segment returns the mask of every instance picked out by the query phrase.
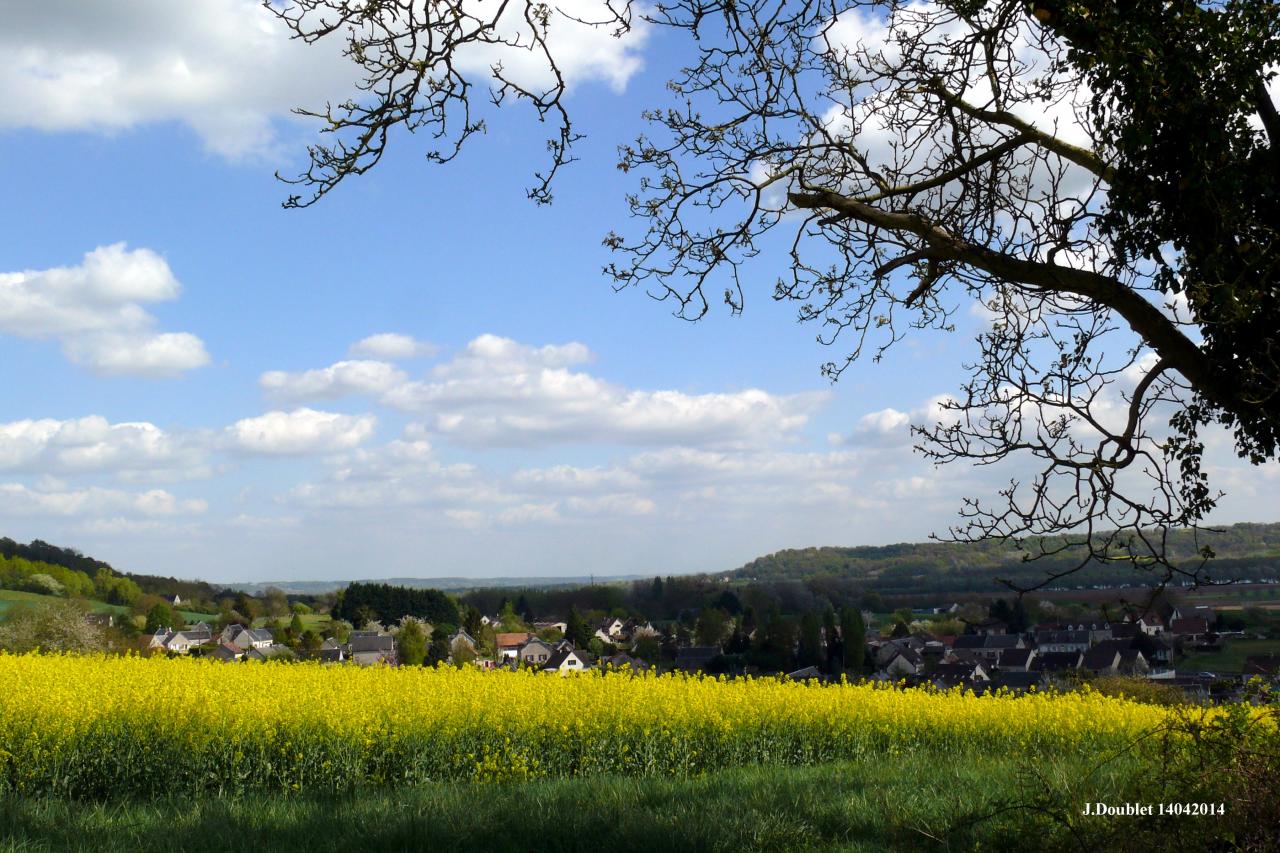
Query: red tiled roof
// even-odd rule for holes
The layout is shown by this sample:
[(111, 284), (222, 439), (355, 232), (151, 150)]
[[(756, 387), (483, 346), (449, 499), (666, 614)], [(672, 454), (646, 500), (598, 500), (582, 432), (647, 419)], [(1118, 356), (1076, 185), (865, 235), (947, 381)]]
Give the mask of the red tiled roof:
[(535, 635), (525, 632), (497, 633), (495, 640), (497, 647), (514, 647), (522, 645)]

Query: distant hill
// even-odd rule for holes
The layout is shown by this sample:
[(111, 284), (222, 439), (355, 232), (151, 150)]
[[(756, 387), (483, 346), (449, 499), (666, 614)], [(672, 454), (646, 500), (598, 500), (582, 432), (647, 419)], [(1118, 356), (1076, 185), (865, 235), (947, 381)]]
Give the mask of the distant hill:
[(122, 572), (115, 569), (108, 563), (87, 556), (75, 549), (57, 546), (37, 539), (25, 545), (7, 537), (0, 537), (0, 556), (21, 559), (60, 567), (83, 574), (90, 583), (102, 569), (113, 575), (126, 578), (136, 584), (143, 593), (159, 595), (169, 599), (176, 595), (185, 600), (212, 600), (221, 587), (201, 581)]
[[(492, 588), (520, 588), (543, 589), (583, 586), (591, 583), (602, 584), (626, 582), (649, 576), (634, 575), (592, 576), (551, 576), (475, 578), (453, 577), (413, 578), (409, 577), (389, 578), (358, 579), (360, 583), (381, 584), (412, 588), (430, 588), (456, 592)], [(319, 595), (344, 588), (357, 579), (325, 581), (279, 581), (271, 582), (228, 584), (228, 588), (258, 596), (269, 587), (277, 588), (288, 594), (307, 595)]]
[[(1047, 573), (1074, 565), (1074, 559), (1047, 558), (1027, 563), (1014, 545), (995, 542), (971, 543), (930, 542), (872, 546), (791, 549), (760, 557), (727, 574), (739, 580), (803, 580), (829, 578), (860, 582), (867, 589), (885, 593), (990, 591), (997, 577), (1028, 586), (1043, 579)], [(1216, 556), (1208, 565), (1212, 578), (1221, 581), (1280, 577), (1280, 523), (1241, 523), (1212, 532), (1201, 531), (1199, 544), (1211, 546)], [(1070, 586), (1137, 584), (1143, 576), (1127, 564), (1094, 562), (1061, 582)], [(1198, 564), (1197, 544), (1190, 531), (1177, 531), (1170, 536), (1169, 551), (1176, 563), (1190, 567)]]

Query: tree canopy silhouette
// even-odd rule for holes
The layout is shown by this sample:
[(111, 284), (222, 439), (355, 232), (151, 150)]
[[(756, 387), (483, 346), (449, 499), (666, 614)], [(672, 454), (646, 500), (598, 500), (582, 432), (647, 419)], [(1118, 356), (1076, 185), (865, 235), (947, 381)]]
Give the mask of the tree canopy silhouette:
[[(285, 206), (312, 205), (347, 178), (373, 169), (398, 130), (427, 134), (430, 160), (447, 161), (484, 126), (491, 107), (523, 101), (553, 130), (529, 196), (544, 203), (580, 136), (569, 111), (557, 37), (565, 27), (591, 25), (623, 36), (639, 22), (682, 35), (688, 58), (667, 83), (668, 102), (645, 110), (650, 132), (621, 146), (618, 167), (636, 184), (627, 199), (636, 224), (603, 237), (617, 258), (605, 271), (617, 288), (643, 287), (688, 319), (699, 319), (720, 299), (735, 313), (745, 305), (744, 265), (764, 252), (766, 237), (785, 235), (773, 297), (791, 302), (839, 354), (823, 368), (833, 380), (862, 355), (877, 359), (912, 330), (949, 329), (961, 309), (986, 317), (967, 382), (914, 432), (929, 459), (986, 465), (1019, 458), (999, 495), (966, 499), (953, 538), (1027, 541), (1027, 558), (1073, 556), (1045, 582), (1091, 562), (1114, 560), (1201, 582), (1206, 568), (1166, 559), (1167, 531), (1200, 524), (1221, 497), (1204, 473), (1205, 430), (1213, 424), (1231, 430), (1238, 455), (1256, 463), (1276, 458), (1279, 435), (1280, 116), (1267, 89), (1280, 62), (1280, 6), (1268, 0), (1220, 2), (838, 2), (834, 0), (680, 0), (676, 2), (446, 3), (429, 0), (296, 0), (274, 10), (302, 40), (342, 39), (364, 82), (359, 97), (314, 111), (324, 135)], [(493, 57), (487, 72), (460, 58)]]

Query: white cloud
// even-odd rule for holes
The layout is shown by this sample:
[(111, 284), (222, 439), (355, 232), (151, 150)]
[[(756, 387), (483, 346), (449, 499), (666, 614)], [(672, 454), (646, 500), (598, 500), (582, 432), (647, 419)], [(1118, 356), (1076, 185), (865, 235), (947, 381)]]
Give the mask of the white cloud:
[(81, 489), (49, 490), (29, 487), (19, 483), (0, 483), (0, 512), (21, 515), (62, 516), (120, 516), (166, 517), (204, 513), (208, 508), (207, 502), (200, 499), (180, 499), (166, 491), (157, 489), (139, 493), (94, 487)]
[(827, 399), (823, 393), (776, 395), (756, 389), (722, 393), (692, 394), (668, 390), (630, 390), (569, 367), (591, 360), (589, 349), (579, 343), (535, 348), (489, 334), (474, 339), (455, 359), (434, 369), (430, 379), (406, 383), (385, 394), (384, 402), (408, 411), (434, 415), (433, 430), (457, 442), (472, 445), (530, 446), (574, 441), (613, 444), (677, 444), (739, 446), (788, 438), (807, 423), (812, 413)]
[(271, 121), (301, 103), (341, 98), (350, 88), (351, 73), (333, 45), (308, 46), (287, 39), (287, 30), (255, 0), (205, 0), (192, 4), (155, 0), (125, 0), (104, 4), (54, 0), (32, 3), (2, 2), (5, 27), (0, 32), (0, 47), (8, 59), (0, 68), (0, 126), (31, 127), (47, 131), (86, 130), (117, 131), (148, 123), (178, 121), (195, 130), (209, 150), (231, 158), (264, 153), (276, 138)]
[(338, 362), (327, 368), (298, 372), (268, 371), (259, 378), (259, 386), (274, 398), (296, 401), (312, 399), (334, 399), (350, 394), (383, 394), (408, 380), (405, 374), (387, 362), (366, 360), (351, 360)]
[(581, 468), (569, 465), (558, 465), (547, 468), (537, 469), (523, 469), (515, 473), (512, 479), (516, 485), (527, 488), (544, 490), (548, 492), (593, 492), (604, 490), (632, 488), (639, 484), (639, 479), (633, 472), (617, 467), (606, 468), (602, 467)]
[[(192, 4), (165, 0), (119, 0), (109, 3), (84, 3), (77, 0), (0, 0), (0, 50), (7, 59), (0, 67), (0, 127), (30, 127), (46, 131), (88, 130), (112, 132), (158, 122), (181, 122), (196, 132), (210, 151), (231, 158), (268, 154), (277, 142), (276, 122), (293, 108), (341, 101), (354, 92), (357, 68), (341, 56), (342, 32), (312, 45), (289, 39), (289, 30), (255, 0), (201, 0)], [(562, 69), (572, 83), (601, 80), (619, 91), (642, 64), (635, 52), (644, 38), (640, 33), (614, 40), (605, 28), (586, 27), (556, 15), (552, 39)], [(536, 57), (525, 49), (481, 48), (463, 52), (459, 64), (487, 78), (491, 64), (500, 59), (512, 74), (536, 83)], [(571, 1), (565, 11), (599, 17), (600, 0)], [(513, 23), (523, 6), (515, 4), (506, 18)]]
[(365, 441), (373, 434), (377, 419), (371, 415), (354, 416), (299, 408), (290, 412), (273, 411), (257, 417), (242, 419), (226, 429), (231, 448), (244, 452), (273, 455), (288, 455), (329, 452), (352, 449)]
[(0, 471), (19, 471), (49, 473), (113, 472), (125, 479), (186, 479), (207, 475), (209, 471), (201, 442), (197, 436), (176, 437), (148, 422), (110, 423), (100, 415), (71, 420), (40, 419), (0, 423)]
[(208, 364), (209, 358), (202, 341), (189, 333), (155, 333), (155, 318), (142, 307), (143, 303), (173, 300), (179, 295), (181, 287), (163, 258), (148, 249), (129, 250), (120, 242), (88, 252), (80, 265), (0, 274), (0, 333), (30, 338), (59, 340), (68, 359), (104, 374), (170, 376)]
[(862, 438), (882, 439), (892, 441), (904, 441), (909, 437), (910, 415), (892, 408), (887, 408), (863, 416), (858, 420), (854, 431), (855, 437)]
[(350, 347), (349, 354), (354, 357), (364, 357), (389, 361), (434, 355), (439, 350), (434, 344), (419, 341), (408, 335), (396, 333), (380, 333), (365, 338)]

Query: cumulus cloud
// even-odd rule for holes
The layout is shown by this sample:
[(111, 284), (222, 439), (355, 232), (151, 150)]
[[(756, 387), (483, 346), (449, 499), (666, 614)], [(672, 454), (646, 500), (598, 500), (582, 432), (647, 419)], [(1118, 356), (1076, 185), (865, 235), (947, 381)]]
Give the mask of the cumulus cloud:
[(483, 335), (470, 342), (456, 358), (435, 368), (428, 379), (406, 383), (389, 391), (382, 400), (407, 411), (433, 415), (432, 430), (464, 445), (525, 446), (571, 442), (630, 444), (680, 444), (734, 446), (788, 438), (805, 425), (827, 396), (821, 393), (778, 395), (755, 389), (721, 393), (687, 394), (675, 390), (631, 390), (570, 367), (590, 361), (592, 353), (581, 343), (535, 347), (493, 335)]
[(318, 411), (308, 408), (299, 408), (290, 412), (273, 411), (257, 417), (242, 419), (227, 428), (227, 438), (230, 447), (241, 452), (272, 455), (293, 455), (347, 450), (356, 447), (373, 435), (377, 419), (371, 415), (349, 415)]
[(408, 335), (396, 333), (380, 333), (365, 338), (350, 347), (349, 354), (354, 357), (364, 357), (389, 361), (434, 355), (439, 350), (435, 345), (417, 340)]
[(48, 474), (112, 472), (126, 479), (184, 479), (207, 475), (209, 471), (202, 443), (197, 436), (176, 437), (148, 422), (110, 423), (100, 415), (68, 420), (31, 419), (0, 423), (0, 471), (33, 472)]
[[(356, 68), (341, 55), (341, 33), (310, 46), (290, 39), (288, 30), (256, 0), (204, 0), (191, 4), (160, 0), (128, 0), (87, 4), (73, 0), (43, 0), (39, 3), (0, 0), (0, 47), (7, 59), (0, 67), (0, 127), (30, 127), (47, 131), (84, 130), (117, 131), (155, 122), (180, 122), (196, 132), (209, 150), (233, 159), (269, 153), (277, 140), (277, 121), (295, 107), (341, 101), (354, 91)], [(644, 37), (640, 32), (614, 40), (606, 28), (586, 27), (557, 14), (552, 37), (558, 61), (571, 83), (602, 80), (618, 91), (641, 66), (636, 50)], [(537, 83), (536, 57), (526, 49), (484, 48), (465, 51), (458, 61), (470, 71), (487, 76), (494, 62), (501, 60), (510, 72)], [(600, 0), (571, 1), (565, 12), (599, 18)], [(514, 6), (507, 16), (513, 29), (520, 10)]]
[(279, 399), (296, 401), (318, 399), (334, 399), (351, 394), (363, 394), (376, 395), (386, 393), (407, 380), (407, 375), (387, 362), (367, 360), (340, 361), (326, 368), (300, 372), (268, 371), (259, 378), (259, 386), (271, 396)]
[(81, 489), (40, 489), (17, 483), (0, 483), (0, 512), (21, 515), (58, 516), (130, 516), (161, 517), (200, 514), (208, 509), (207, 501), (199, 499), (181, 499), (166, 491), (157, 489), (139, 493), (94, 487)]
[(174, 300), (182, 289), (164, 259), (148, 249), (128, 250), (123, 242), (97, 248), (85, 255), (81, 265), (0, 274), (0, 333), (30, 338), (59, 340), (68, 359), (104, 374), (170, 376), (208, 364), (209, 358), (202, 341), (190, 333), (159, 333), (154, 330), (156, 319), (141, 306), (146, 303)]

